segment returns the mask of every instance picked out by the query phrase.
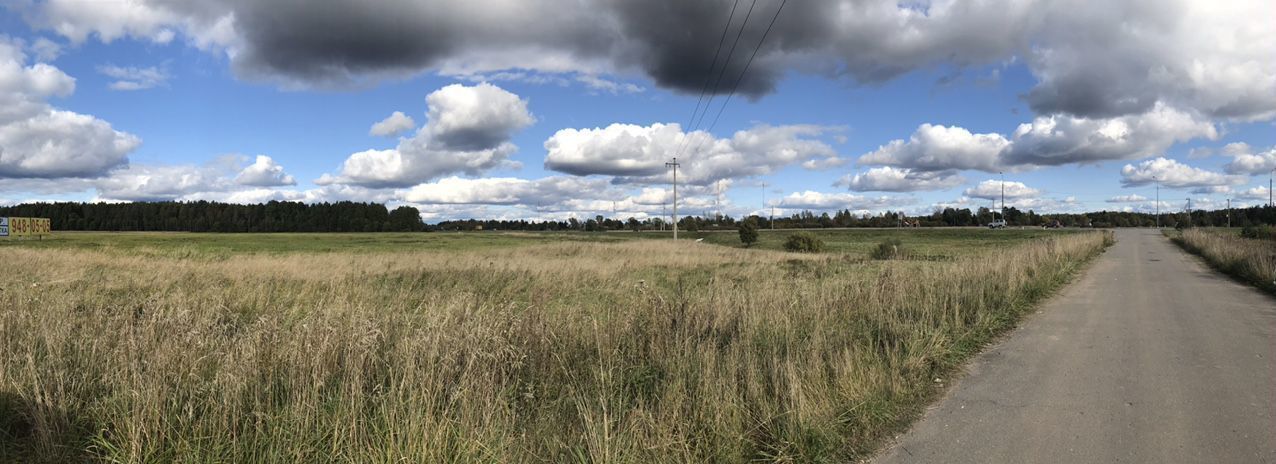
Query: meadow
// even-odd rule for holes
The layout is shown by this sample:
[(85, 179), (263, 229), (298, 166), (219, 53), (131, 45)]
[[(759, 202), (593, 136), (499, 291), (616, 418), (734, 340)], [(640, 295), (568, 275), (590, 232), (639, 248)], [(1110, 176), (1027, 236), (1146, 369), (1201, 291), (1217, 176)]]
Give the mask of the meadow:
[[(703, 233), (704, 242), (659, 240), (656, 233), (276, 234), (62, 234), (49, 240), (0, 243), (0, 259), (12, 269), (0, 276), (0, 462), (634, 462), (845, 461), (865, 456), (909, 421), (942, 389), (957, 366), (1065, 282), (1113, 239), (1106, 232), (968, 230), (820, 231), (828, 252), (804, 255), (776, 250), (787, 232), (764, 231), (757, 246), (741, 249), (733, 233)], [(915, 259), (871, 260), (867, 253), (885, 238), (899, 238)]]

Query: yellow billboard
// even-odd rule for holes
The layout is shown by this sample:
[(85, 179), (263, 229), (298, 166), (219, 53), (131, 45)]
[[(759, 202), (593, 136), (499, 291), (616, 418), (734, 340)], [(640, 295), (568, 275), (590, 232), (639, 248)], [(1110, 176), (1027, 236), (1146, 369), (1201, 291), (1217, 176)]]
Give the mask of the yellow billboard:
[(10, 217), (8, 218), (0, 218), (0, 238), (5, 236), (18, 238), (25, 237), (38, 237), (51, 234), (51, 226), (50, 219), (44, 218)]

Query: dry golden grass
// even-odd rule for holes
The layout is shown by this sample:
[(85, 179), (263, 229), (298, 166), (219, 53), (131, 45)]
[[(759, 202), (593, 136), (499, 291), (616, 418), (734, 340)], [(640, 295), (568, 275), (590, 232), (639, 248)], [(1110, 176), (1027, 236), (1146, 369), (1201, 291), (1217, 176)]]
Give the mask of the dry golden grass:
[(1276, 293), (1276, 241), (1271, 240), (1244, 238), (1229, 232), (1205, 229), (1188, 229), (1171, 236), (1173, 240), (1186, 250), (1202, 257), (1212, 266), (1225, 273), (1269, 292)]
[(933, 377), (944, 375), (1100, 250), (1111, 236), (1093, 232), (1032, 241), (1000, 253), (945, 262), (865, 261), (837, 255), (805, 255), (653, 241), (610, 244), (570, 243), (484, 251), (166, 258), (72, 250), (0, 249), (0, 263), (37, 263), (0, 279), (0, 460), (144, 462), (580, 462), (841, 461), (862, 455), (913, 415), (937, 389)]

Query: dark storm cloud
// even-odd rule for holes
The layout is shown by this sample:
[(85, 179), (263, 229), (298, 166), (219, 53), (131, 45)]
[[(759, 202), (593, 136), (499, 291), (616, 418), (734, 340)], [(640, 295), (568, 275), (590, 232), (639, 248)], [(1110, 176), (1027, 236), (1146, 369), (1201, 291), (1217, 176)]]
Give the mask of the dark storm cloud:
[(310, 82), (342, 81), (352, 76), (366, 73), (407, 72), (431, 66), (439, 59), (456, 50), (458, 31), (450, 30), (448, 23), (431, 17), (428, 10), (399, 2), (367, 2), (282, 0), (269, 2), (248, 2), (237, 11), (237, 27), (241, 30), (248, 45), (243, 56), (236, 59), (241, 69), (248, 72), (267, 71)]
[(578, 9), (561, 8), (561, 2), (538, 0), (516, 2), (489, 0), (462, 2), (396, 0), (372, 2), (353, 0), (330, 0), (320, 1), (283, 0), (270, 2), (240, 1), (233, 5), (237, 29), (243, 40), (243, 53), (234, 60), (238, 72), (253, 77), (281, 76), (305, 84), (342, 85), (366, 76), (400, 75), (438, 67), (445, 60), (468, 54), (480, 54), (522, 46), (565, 52), (573, 59), (588, 60), (609, 54), (614, 40), (613, 33), (591, 15)]
[[(828, 32), (828, 21), (819, 14), (821, 7), (816, 2), (789, 1), (781, 11), (779, 1), (726, 0), (708, 1), (656, 0), (652, 1), (617, 1), (610, 3), (624, 36), (631, 41), (634, 56), (644, 70), (658, 85), (687, 93), (698, 93), (707, 86), (709, 92), (726, 93), (739, 81), (738, 93), (754, 97), (773, 91), (784, 70), (784, 51), (807, 48), (819, 42), (818, 37)], [(756, 49), (758, 54), (750, 65), (749, 60)], [(767, 29), (774, 17), (775, 23), (768, 34)]]
[[(689, 94), (699, 93), (708, 79), (716, 81), (722, 66), (710, 66), (733, 4), (738, 6), (724, 42), (728, 51), (750, 6), (754, 7), (716, 92), (730, 92), (782, 0), (656, 0), (273, 0), (137, 0), (126, 3), (73, 0), (17, 0), (4, 3), (38, 29), (52, 30), (76, 43), (95, 37), (106, 42), (125, 36), (166, 43), (179, 31), (196, 47), (226, 50), (238, 75), (300, 86), (341, 86), (428, 71), (480, 80), (485, 73), (513, 70), (547, 73), (644, 75), (661, 87)], [(1125, 0), (1108, 2), (1025, 0), (900, 2), (892, 0), (789, 0), (738, 88), (744, 96), (757, 97), (772, 91), (788, 71), (848, 78), (859, 83), (878, 83), (921, 69), (950, 66), (956, 69), (1023, 62), (1037, 82), (1023, 97), (1038, 114), (1101, 118), (1140, 114), (1164, 105), (1212, 118), (1267, 120), (1276, 116), (1276, 61), (1271, 60), (1276, 31), (1264, 22), (1270, 17), (1270, 1)]]

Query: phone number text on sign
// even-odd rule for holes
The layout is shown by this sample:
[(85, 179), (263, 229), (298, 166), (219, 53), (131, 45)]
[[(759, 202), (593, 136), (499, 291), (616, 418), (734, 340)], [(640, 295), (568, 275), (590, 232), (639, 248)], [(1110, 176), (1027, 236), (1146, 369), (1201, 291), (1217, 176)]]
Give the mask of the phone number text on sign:
[(7, 225), (7, 234), (0, 233), (0, 236), (20, 237), (49, 235), (51, 231), (50, 220), (46, 218), (9, 217), (3, 225)]

